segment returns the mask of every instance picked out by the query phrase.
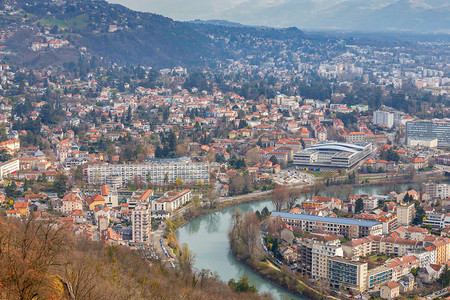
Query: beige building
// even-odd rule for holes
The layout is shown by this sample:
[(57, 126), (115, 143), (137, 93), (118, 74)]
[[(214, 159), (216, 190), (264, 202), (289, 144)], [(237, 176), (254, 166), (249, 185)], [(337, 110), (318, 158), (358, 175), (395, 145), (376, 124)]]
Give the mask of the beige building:
[(380, 294), (381, 298), (387, 299), (390, 300), (395, 298), (399, 296), (400, 294), (400, 284), (396, 282), (391, 281), (387, 283), (380, 288)]
[(402, 204), (397, 207), (397, 221), (398, 225), (404, 226), (405, 225), (410, 225), (414, 217), (414, 204), (412, 203), (405, 203), (407, 204)]
[(335, 240), (326, 241), (325, 243), (317, 243), (313, 244), (312, 251), (312, 266), (311, 270), (313, 279), (328, 280), (328, 268), (329, 258), (337, 256), (342, 257), (343, 255), (343, 250), (340, 245), (340, 241), (336, 236)]
[(333, 257), (329, 259), (329, 265), (328, 278), (331, 288), (335, 289), (346, 288), (360, 292), (364, 291), (367, 287), (368, 264), (365, 262), (354, 260), (347, 259), (340, 257)]
[(139, 203), (132, 212), (131, 220), (132, 226), (132, 241), (135, 243), (141, 243), (146, 244), (150, 241), (151, 221), (151, 215), (149, 207), (147, 203)]

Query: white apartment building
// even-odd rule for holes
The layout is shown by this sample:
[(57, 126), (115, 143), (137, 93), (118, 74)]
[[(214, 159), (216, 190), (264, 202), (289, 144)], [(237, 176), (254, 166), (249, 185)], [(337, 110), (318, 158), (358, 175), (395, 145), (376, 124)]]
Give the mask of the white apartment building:
[(174, 211), (191, 200), (191, 191), (187, 189), (182, 191), (172, 191), (165, 193), (163, 197), (152, 201), (152, 211), (161, 211), (172, 212)]
[(181, 179), (185, 183), (192, 183), (197, 184), (200, 180), (205, 184), (209, 184), (210, 176), (208, 163), (203, 162), (199, 163), (191, 162), (188, 156), (174, 159), (149, 159), (146, 163), (140, 164), (126, 164), (104, 165), (92, 165), (87, 168), (88, 178), (88, 182), (92, 184), (106, 184), (110, 178), (116, 177), (120, 176), (123, 185), (137, 177), (141, 178), (141, 180), (146, 181), (150, 179), (151, 183), (157, 184), (161, 184), (175, 183), (177, 178)]
[(20, 166), (19, 161), (18, 159), (14, 159), (0, 164), (0, 179), (2, 179), (8, 176), (8, 175), (16, 173), (19, 169)]
[(449, 197), (450, 197), (450, 186), (447, 184), (437, 184), (433, 182), (429, 182), (431, 183), (424, 183), (425, 192), (432, 198), (430, 199), (445, 199)]
[(373, 114), (373, 124), (378, 125), (385, 125), (390, 128), (392, 128), (394, 125), (394, 114), (390, 112), (380, 111), (375, 111)]
[(151, 224), (151, 215), (149, 207), (147, 203), (141, 203), (135, 207), (135, 208), (132, 212), (131, 220), (132, 226), (132, 242), (137, 243), (147, 244), (150, 240)]

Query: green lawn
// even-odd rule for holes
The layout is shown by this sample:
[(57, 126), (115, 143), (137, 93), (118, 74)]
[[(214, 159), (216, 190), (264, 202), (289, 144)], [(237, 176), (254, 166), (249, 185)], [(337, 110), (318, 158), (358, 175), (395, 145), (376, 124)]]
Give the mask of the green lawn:
[(83, 28), (87, 27), (89, 19), (88, 15), (86, 14), (82, 14), (68, 20), (67, 19), (67, 23), (70, 27)]
[(68, 29), (69, 27), (63, 20), (57, 19), (53, 17), (49, 17), (42, 19), (40, 22), (43, 26), (52, 27), (56, 26), (62, 29)]

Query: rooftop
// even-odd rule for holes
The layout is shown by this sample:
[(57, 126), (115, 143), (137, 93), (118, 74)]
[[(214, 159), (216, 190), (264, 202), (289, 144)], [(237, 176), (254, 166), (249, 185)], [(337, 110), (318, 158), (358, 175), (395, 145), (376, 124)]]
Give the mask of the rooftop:
[(325, 217), (310, 215), (300, 214), (296, 214), (280, 212), (272, 212), (271, 216), (276, 217), (280, 216), (282, 218), (289, 218), (299, 220), (313, 221), (317, 221), (331, 223), (346, 225), (354, 225), (358, 226), (371, 227), (376, 225), (380, 225), (382, 223), (375, 221), (370, 221), (351, 219), (341, 218)]

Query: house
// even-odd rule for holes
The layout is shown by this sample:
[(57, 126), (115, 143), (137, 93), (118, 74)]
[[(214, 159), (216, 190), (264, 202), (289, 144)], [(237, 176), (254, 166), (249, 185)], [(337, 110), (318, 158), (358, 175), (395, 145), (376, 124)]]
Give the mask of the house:
[(438, 279), (440, 275), (444, 268), (442, 265), (432, 264), (430, 264), (430, 265), (423, 268), (418, 271), (417, 275), (417, 279), (424, 283), (429, 284), (433, 282), (437, 279)]
[(104, 197), (99, 194), (95, 194), (95, 195), (86, 198), (86, 203), (90, 211), (94, 210), (96, 206), (103, 206), (105, 205), (105, 201)]
[(396, 282), (392, 281), (391, 281), (381, 286), (380, 291), (380, 297), (385, 299), (389, 299), (390, 300), (395, 298), (399, 296), (400, 294), (400, 284)]
[(293, 228), (289, 225), (285, 223), (283, 226), (282, 230), (280, 232), (280, 238), (282, 242), (283, 243), (288, 244), (292, 244), (294, 237), (294, 235)]

